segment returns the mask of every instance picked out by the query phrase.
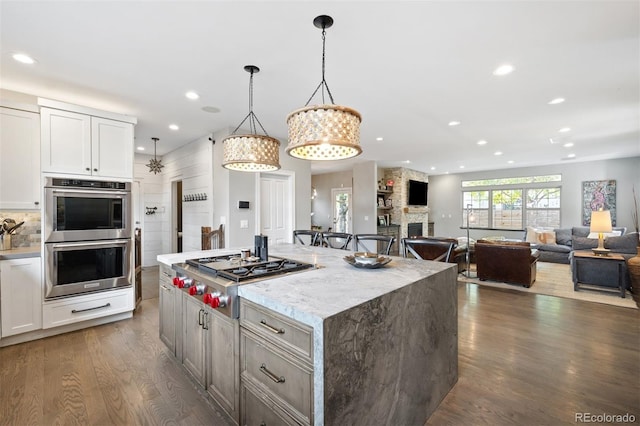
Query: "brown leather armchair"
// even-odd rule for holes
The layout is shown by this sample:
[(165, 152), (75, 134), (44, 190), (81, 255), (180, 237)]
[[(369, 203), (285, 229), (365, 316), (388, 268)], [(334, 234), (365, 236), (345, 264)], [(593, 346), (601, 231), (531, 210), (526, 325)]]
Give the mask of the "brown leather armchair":
[(536, 267), (539, 254), (537, 250), (531, 250), (530, 243), (526, 242), (493, 241), (483, 240), (478, 240), (475, 245), (475, 255), (478, 279), (483, 280), (490, 280), (518, 284), (529, 287), (533, 284), (536, 278)]

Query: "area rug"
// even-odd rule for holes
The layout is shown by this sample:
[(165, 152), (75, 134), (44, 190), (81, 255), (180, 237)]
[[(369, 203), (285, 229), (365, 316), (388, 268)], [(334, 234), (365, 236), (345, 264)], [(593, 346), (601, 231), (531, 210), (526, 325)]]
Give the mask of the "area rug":
[(600, 290), (595, 288), (580, 288), (579, 291), (574, 291), (570, 265), (542, 262), (538, 262), (537, 267), (536, 281), (530, 288), (522, 287), (524, 286), (492, 281), (481, 281), (475, 277), (474, 265), (472, 265), (472, 277), (468, 278), (462, 272), (458, 277), (458, 281), (499, 288), (553, 296), (607, 304), (629, 308), (639, 309), (628, 290), (625, 298), (621, 298), (618, 291), (611, 291), (607, 289)]

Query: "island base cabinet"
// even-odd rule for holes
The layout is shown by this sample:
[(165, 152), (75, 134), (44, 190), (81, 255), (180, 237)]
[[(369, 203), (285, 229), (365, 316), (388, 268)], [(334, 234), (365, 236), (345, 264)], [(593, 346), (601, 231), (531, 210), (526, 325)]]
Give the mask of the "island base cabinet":
[(241, 425), (254, 426), (263, 425), (267, 426), (274, 425), (279, 425), (296, 426), (301, 424), (281, 409), (276, 405), (269, 401), (265, 394), (260, 391), (255, 389), (251, 389), (249, 383), (243, 383), (241, 390), (241, 405), (244, 407), (240, 421)]
[[(286, 413), (293, 419), (294, 423), (308, 425), (313, 423), (313, 368), (311, 364), (283, 350), (271, 340), (265, 340), (259, 336), (241, 327), (240, 336), (240, 360), (241, 382), (245, 393), (247, 387), (252, 387), (257, 390), (256, 396), (265, 401), (271, 401), (267, 406), (275, 407), (274, 414), (282, 412)], [(246, 404), (242, 408), (243, 412), (242, 417), (253, 415), (252, 407)]]
[(172, 280), (175, 274), (171, 269), (161, 264), (159, 278), (159, 334), (160, 340), (164, 343), (174, 356), (181, 352), (178, 342), (182, 341), (178, 337), (181, 331), (181, 299), (182, 295), (180, 291), (172, 285)]
[(207, 378), (206, 385), (208, 394), (226, 413), (237, 425), (239, 413), (239, 325), (237, 320), (233, 320), (207, 307), (207, 338), (205, 342), (207, 355)]
[(197, 299), (188, 295), (187, 293), (181, 292), (182, 296), (183, 318), (182, 341), (183, 341), (181, 361), (183, 365), (192, 375), (197, 382), (204, 388), (205, 384), (205, 348), (204, 344), (205, 336), (206, 313), (203, 304)]

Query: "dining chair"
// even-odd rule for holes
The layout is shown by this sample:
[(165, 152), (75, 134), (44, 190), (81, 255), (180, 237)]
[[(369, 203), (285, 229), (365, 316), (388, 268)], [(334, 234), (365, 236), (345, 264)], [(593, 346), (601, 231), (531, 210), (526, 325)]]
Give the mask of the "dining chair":
[(454, 253), (454, 249), (457, 244), (457, 240), (451, 239), (419, 238), (402, 238), (402, 247), (403, 257), (409, 257), (410, 254), (416, 259), (446, 262), (450, 262)]
[[(374, 252), (378, 254), (389, 255), (392, 247), (396, 239), (392, 236), (373, 234), (356, 234), (354, 237), (354, 251)], [(374, 250), (367, 246), (367, 242), (373, 244)]]
[[(303, 245), (309, 245), (314, 246), (318, 245), (319, 241), (319, 232), (311, 230), (293, 230), (293, 236), (294, 244), (299, 243)], [(306, 236), (310, 237), (307, 239)]]
[(352, 239), (353, 235), (349, 233), (333, 232), (327, 232), (325, 233), (321, 233), (321, 237), (322, 245), (326, 247), (340, 249), (345, 250), (349, 250), (349, 246)]

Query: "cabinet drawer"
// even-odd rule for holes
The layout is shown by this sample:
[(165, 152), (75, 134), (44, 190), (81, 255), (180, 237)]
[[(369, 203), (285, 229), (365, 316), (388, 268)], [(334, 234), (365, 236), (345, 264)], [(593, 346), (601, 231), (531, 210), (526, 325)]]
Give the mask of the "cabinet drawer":
[(267, 393), (273, 394), (275, 400), (306, 422), (310, 422), (313, 403), (313, 369), (278, 349), (271, 344), (245, 330), (241, 330), (241, 378), (246, 381), (250, 381)]
[(134, 303), (133, 288), (109, 291), (92, 295), (78, 296), (51, 302), (46, 302), (43, 306), (43, 328), (46, 329), (116, 314), (134, 310)]
[(160, 264), (159, 273), (159, 277), (161, 282), (164, 282), (168, 284), (173, 285), (172, 281), (175, 276), (175, 271), (170, 268), (170, 267), (163, 264)]
[(274, 312), (258, 306), (242, 299), (240, 303), (240, 322), (242, 326), (252, 331), (279, 346), (311, 362), (313, 361), (313, 349), (312, 328), (297, 322)]
[(241, 404), (244, 408), (242, 415), (240, 425), (254, 426), (262, 425), (267, 426), (286, 425), (296, 426), (300, 424), (278, 407), (266, 399), (263, 394), (259, 397), (260, 392), (254, 392), (243, 385), (241, 389)]

